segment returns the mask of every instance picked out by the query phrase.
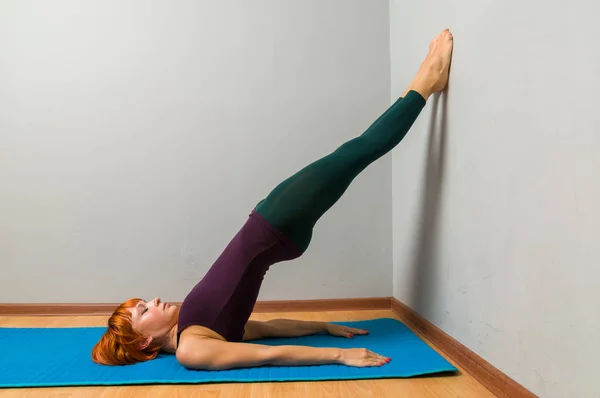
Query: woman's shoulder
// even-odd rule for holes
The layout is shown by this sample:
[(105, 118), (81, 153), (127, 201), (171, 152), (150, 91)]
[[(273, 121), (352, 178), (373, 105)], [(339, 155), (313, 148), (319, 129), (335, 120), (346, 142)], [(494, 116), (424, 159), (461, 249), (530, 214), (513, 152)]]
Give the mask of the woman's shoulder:
[(178, 362), (187, 368), (194, 369), (210, 369), (216, 352), (222, 352), (224, 348), (229, 347), (229, 343), (222, 336), (208, 328), (201, 326), (194, 325), (188, 327), (181, 333), (178, 345), (175, 352)]

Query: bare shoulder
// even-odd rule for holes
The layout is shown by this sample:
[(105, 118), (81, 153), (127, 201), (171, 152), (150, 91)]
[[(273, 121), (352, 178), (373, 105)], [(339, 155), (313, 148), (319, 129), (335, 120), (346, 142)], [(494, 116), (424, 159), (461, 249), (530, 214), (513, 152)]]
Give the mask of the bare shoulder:
[(181, 333), (176, 351), (176, 357), (179, 363), (188, 368), (201, 369), (206, 367), (205, 365), (211, 355), (213, 355), (215, 348), (220, 344), (227, 344), (226, 340), (217, 333), (207, 328), (200, 326), (190, 326)]
[(243, 342), (231, 342), (224, 339), (219, 335), (212, 331), (202, 328), (189, 327), (185, 329), (181, 334), (179, 344), (176, 351), (176, 357), (178, 362), (185, 367), (189, 369), (202, 370), (221, 370), (239, 367), (254, 366), (268, 363), (277, 350), (270, 346), (256, 344)]

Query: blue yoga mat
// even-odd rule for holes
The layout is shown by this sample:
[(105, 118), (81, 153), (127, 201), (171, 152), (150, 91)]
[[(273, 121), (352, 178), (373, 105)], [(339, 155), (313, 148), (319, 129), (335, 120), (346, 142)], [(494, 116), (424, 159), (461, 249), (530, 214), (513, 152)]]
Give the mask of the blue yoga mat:
[(161, 355), (155, 360), (128, 366), (104, 366), (92, 363), (89, 352), (104, 331), (104, 327), (56, 328), (0, 328), (0, 387), (21, 387), (115, 385), (197, 383), (301, 381), (359, 379), (398, 378), (457, 371), (457, 369), (431, 348), (402, 323), (394, 319), (381, 318), (372, 320), (336, 323), (370, 330), (369, 334), (349, 339), (322, 334), (300, 337), (257, 340), (251, 343), (275, 345), (306, 345), (318, 347), (364, 348), (392, 358), (391, 362), (381, 367), (357, 368), (339, 365), (297, 366), (269, 366), (221, 371), (205, 371), (187, 370), (178, 363), (174, 355)]

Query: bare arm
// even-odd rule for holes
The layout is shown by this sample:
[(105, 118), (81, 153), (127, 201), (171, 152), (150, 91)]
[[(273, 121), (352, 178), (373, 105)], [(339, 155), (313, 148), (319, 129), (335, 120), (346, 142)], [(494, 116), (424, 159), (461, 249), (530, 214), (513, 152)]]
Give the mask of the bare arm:
[(294, 337), (310, 335), (318, 333), (325, 332), (336, 336), (351, 337), (354, 335), (368, 334), (368, 331), (335, 324), (331, 324), (326, 322), (321, 322), (305, 321), (289, 319), (275, 319), (267, 321), (248, 321), (245, 329), (244, 340), (252, 340), (264, 338), (285, 337)]
[(180, 345), (176, 353), (177, 359), (182, 365), (189, 369), (220, 370), (267, 365), (311, 365), (341, 363), (342, 357), (342, 350), (337, 348), (322, 348), (303, 346), (274, 346), (245, 343), (236, 343), (207, 338), (193, 338)]
[(291, 366), (328, 364), (340, 364), (348, 366), (359, 367), (381, 366), (387, 363), (392, 359), (378, 354), (364, 348), (357, 348), (347, 349), (289, 345), (275, 346), (246, 343), (229, 342), (217, 339), (203, 337), (187, 336), (180, 344), (176, 353), (177, 359), (185, 368), (203, 370), (222, 370), (240, 368), (256, 367), (266, 365)]
[(267, 321), (248, 321), (245, 329), (244, 340), (252, 340), (264, 338), (283, 337), (295, 337), (309, 335), (328, 331), (328, 324), (325, 322), (315, 322), (286, 319), (275, 319)]

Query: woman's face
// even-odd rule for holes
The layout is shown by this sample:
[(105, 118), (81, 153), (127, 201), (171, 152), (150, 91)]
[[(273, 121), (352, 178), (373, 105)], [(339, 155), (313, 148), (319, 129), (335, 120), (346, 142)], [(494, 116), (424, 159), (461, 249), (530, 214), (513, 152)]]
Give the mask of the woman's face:
[(134, 307), (130, 309), (132, 316), (132, 328), (146, 337), (151, 337), (156, 340), (165, 336), (173, 327), (177, 323), (178, 311), (178, 307), (161, 301), (157, 296), (153, 301), (141, 301)]

